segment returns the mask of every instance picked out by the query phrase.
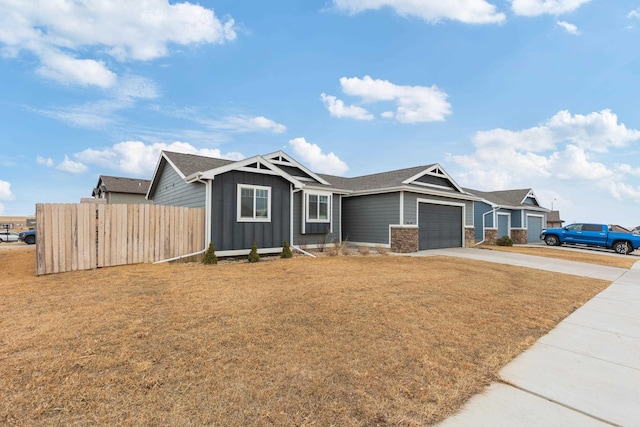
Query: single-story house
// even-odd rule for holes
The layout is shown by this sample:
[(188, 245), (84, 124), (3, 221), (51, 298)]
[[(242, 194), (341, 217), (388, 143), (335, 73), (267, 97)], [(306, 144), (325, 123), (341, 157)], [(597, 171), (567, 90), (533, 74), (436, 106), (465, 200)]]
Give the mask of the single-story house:
[(508, 236), (517, 244), (540, 242), (539, 236), (546, 223), (546, 216), (549, 210), (541, 206), (536, 195), (532, 189), (521, 189), (487, 192), (470, 189), (465, 190), (481, 199), (475, 202), (474, 210), (475, 238), (476, 242), (494, 243), (497, 238)]
[(218, 256), (231, 256), (247, 254), (253, 242), (257, 245), (259, 253), (273, 253), (280, 252), (285, 241), (294, 246), (318, 247), (341, 239), (341, 197), (349, 192), (331, 184), (282, 151), (237, 161), (207, 157), (196, 155), (162, 151), (153, 175), (147, 196), (155, 204), (205, 208), (207, 243), (213, 242)]
[(104, 200), (109, 204), (131, 204), (152, 203), (146, 197), (149, 188), (150, 180), (131, 178), (100, 175), (96, 186), (92, 192), (92, 197), (100, 200)]
[(245, 255), (255, 240), (260, 253), (274, 253), (280, 251), (285, 240), (293, 246), (313, 248), (344, 239), (361, 245), (384, 246), (397, 251), (411, 252), (420, 249), (443, 247), (461, 247), (473, 242), (473, 203), (480, 198), (467, 193), (437, 164), (430, 165), (353, 178), (316, 174), (282, 151), (237, 161), (163, 151), (157, 163), (146, 197), (157, 204), (205, 208), (207, 243), (213, 242), (219, 256)]

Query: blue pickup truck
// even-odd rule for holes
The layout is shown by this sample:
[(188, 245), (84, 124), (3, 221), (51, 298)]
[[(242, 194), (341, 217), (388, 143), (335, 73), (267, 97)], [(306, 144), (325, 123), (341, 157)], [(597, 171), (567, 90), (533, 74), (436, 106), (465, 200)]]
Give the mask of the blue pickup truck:
[(622, 231), (620, 227), (601, 224), (577, 223), (565, 226), (561, 228), (555, 228), (543, 229), (540, 238), (548, 245), (555, 246), (563, 244), (582, 245), (586, 246), (601, 247), (611, 249), (620, 254), (627, 254), (640, 248), (640, 235)]

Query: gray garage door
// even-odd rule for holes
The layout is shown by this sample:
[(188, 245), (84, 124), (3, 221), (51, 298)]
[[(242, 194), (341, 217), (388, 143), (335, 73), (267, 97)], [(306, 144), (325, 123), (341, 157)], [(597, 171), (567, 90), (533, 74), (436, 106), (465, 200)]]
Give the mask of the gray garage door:
[(531, 216), (527, 216), (528, 227), (527, 236), (527, 243), (533, 243), (540, 242), (539, 236), (542, 230), (543, 218)]
[(424, 203), (419, 203), (418, 213), (419, 215), (418, 223), (419, 227), (419, 250), (455, 247), (462, 247), (462, 207)]

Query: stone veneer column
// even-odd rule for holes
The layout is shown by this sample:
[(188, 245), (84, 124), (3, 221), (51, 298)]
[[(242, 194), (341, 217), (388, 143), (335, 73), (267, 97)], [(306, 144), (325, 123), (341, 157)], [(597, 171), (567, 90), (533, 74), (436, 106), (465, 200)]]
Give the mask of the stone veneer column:
[(465, 227), (465, 247), (469, 248), (474, 246), (475, 244), (475, 228), (473, 227)]
[(419, 241), (419, 230), (417, 226), (401, 226), (391, 226), (391, 251), (399, 253), (404, 253), (417, 252), (419, 247), (418, 245)]
[(496, 244), (498, 231), (496, 228), (486, 228), (485, 231), (485, 237), (484, 242), (485, 244), (494, 245)]
[(514, 244), (523, 244), (528, 243), (527, 229), (512, 229), (511, 232), (511, 237)]

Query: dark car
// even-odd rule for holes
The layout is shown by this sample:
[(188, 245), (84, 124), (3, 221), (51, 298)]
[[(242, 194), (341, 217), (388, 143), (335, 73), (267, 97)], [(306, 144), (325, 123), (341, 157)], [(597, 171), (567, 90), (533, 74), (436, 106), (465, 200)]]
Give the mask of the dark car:
[(27, 244), (35, 244), (36, 242), (36, 234), (35, 230), (27, 230), (29, 231), (24, 231), (19, 233), (18, 238), (19, 241), (23, 241)]

